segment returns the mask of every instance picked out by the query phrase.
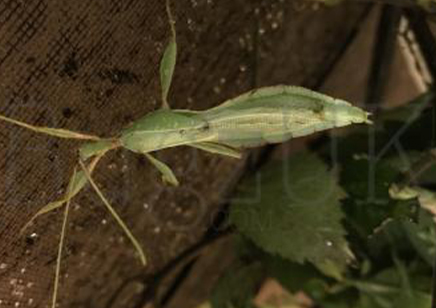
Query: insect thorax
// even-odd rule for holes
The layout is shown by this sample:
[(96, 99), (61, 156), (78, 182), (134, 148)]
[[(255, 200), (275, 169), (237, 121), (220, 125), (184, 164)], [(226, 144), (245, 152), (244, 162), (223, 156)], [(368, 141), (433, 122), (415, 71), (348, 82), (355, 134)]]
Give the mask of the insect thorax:
[(159, 110), (143, 117), (135, 122), (129, 127), (122, 131), (120, 139), (122, 146), (132, 151), (140, 153), (146, 153), (166, 148), (198, 142), (206, 138), (204, 132), (208, 125), (200, 116), (195, 113), (181, 112), (170, 110)]

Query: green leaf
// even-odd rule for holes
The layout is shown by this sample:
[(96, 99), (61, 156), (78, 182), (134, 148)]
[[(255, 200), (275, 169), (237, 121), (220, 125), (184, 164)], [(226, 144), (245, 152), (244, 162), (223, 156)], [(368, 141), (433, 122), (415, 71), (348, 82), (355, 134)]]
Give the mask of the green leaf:
[(334, 144), (326, 146), (323, 151), (325, 157), (331, 160), (331, 147), (333, 146), (336, 153), (335, 162), (341, 166), (340, 183), (349, 196), (344, 201), (344, 210), (347, 216), (346, 225), (352, 236), (357, 236), (363, 243), (374, 231), (378, 227), (389, 218), (414, 218), (416, 214), (417, 202), (411, 201), (392, 200), (389, 194), (389, 189), (392, 183), (398, 181), (401, 177), (403, 172), (416, 162), (422, 158), (422, 149), (427, 150), (432, 141), (421, 137), (423, 131), (427, 131), (433, 116), (422, 107), (427, 104), (432, 94), (427, 94), (419, 97), (406, 107), (398, 108), (382, 112), (377, 118), (375, 131), (365, 131), (360, 127), (359, 133), (336, 139)]
[(426, 211), (422, 210), (417, 224), (412, 223), (408, 221), (403, 221), (403, 227), (408, 238), (411, 244), (414, 248), (416, 252), (422, 259), (426, 261), (429, 266), (433, 266), (436, 255), (436, 227), (433, 215)]
[(420, 210), (419, 217), (417, 224), (406, 219), (393, 219), (387, 222), (377, 229), (377, 231), (368, 241), (368, 252), (375, 258), (385, 261), (389, 258), (391, 250), (403, 255), (412, 256), (418, 256), (430, 266), (432, 267), (436, 253), (436, 228), (431, 214), (424, 210)]
[(301, 264), (290, 261), (277, 256), (265, 255), (263, 259), (268, 275), (273, 277), (279, 281), (282, 286), (292, 293), (296, 293), (300, 291), (303, 291), (312, 298), (319, 299), (325, 296), (328, 285), (326, 278), (313, 266), (309, 263)]
[(230, 221), (235, 224), (240, 231), (265, 251), (296, 262), (310, 261), (322, 270), (327, 265), (336, 267), (335, 271), (342, 271), (351, 257), (344, 235), (345, 231), (340, 222), (343, 216), (340, 206), (340, 197), (343, 193), (336, 181), (335, 176), (328, 171), (326, 166), (316, 155), (306, 152), (302, 152), (281, 163), (272, 163), (264, 167), (261, 171), (261, 182), (258, 187), (255, 178), (248, 179), (242, 186), (235, 202), (231, 205)]
[[(357, 281), (352, 281), (351, 284), (360, 291), (360, 299), (355, 308), (429, 308), (431, 303), (430, 286), (430, 280), (408, 270), (410, 281), (404, 281), (400, 268), (396, 267), (392, 267), (383, 271), (368, 279), (364, 279)], [(424, 284), (425, 288), (422, 287)]]
[(254, 308), (252, 301), (259, 286), (264, 277), (263, 269), (259, 263), (245, 264), (237, 262), (226, 271), (220, 278), (214, 288), (211, 299), (212, 308)]
[[(384, 159), (371, 166), (372, 162), (365, 158), (358, 159), (346, 159), (341, 162), (344, 167), (340, 175), (342, 187), (346, 190), (348, 197), (344, 201), (344, 208), (347, 218), (346, 224), (354, 233), (364, 241), (382, 224), (388, 219), (395, 218), (415, 218), (418, 205), (415, 200), (393, 200), (388, 193), (392, 183), (398, 180), (402, 171), (401, 167), (388, 158)], [(372, 170), (373, 175), (368, 176), (369, 170)], [(409, 159), (413, 159), (412, 154)]]

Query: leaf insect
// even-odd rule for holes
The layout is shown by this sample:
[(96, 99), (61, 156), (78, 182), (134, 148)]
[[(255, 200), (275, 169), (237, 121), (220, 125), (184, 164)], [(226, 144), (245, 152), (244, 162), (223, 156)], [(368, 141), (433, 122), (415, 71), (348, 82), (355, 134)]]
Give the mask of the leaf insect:
[(70, 202), (82, 189), (89, 182), (104, 204), (135, 248), (143, 265), (147, 263), (145, 253), (139, 242), (119, 216), (93, 180), (91, 176), (101, 158), (110, 150), (122, 148), (144, 155), (161, 173), (163, 181), (173, 185), (179, 185), (178, 181), (172, 170), (163, 162), (154, 157), (151, 153), (162, 149), (179, 146), (189, 146), (213, 153), (240, 159), (242, 149), (258, 146), (269, 143), (280, 143), (296, 137), (308, 135), (315, 132), (356, 123), (372, 123), (368, 119), (368, 113), (342, 100), (337, 99), (300, 87), (280, 85), (256, 89), (227, 101), (216, 107), (204, 111), (174, 110), (170, 108), (167, 99), (170, 88), (176, 62), (177, 50), (175, 24), (169, 5), (170, 0), (166, 0), (166, 8), (171, 30), (171, 36), (160, 64), (160, 76), (162, 105), (160, 109), (141, 117), (112, 138), (103, 138), (93, 135), (76, 132), (64, 129), (35, 126), (0, 115), (1, 120), (41, 133), (61, 138), (86, 140), (87, 142), (79, 148), (79, 171), (75, 169), (63, 198), (43, 206), (24, 227), (23, 230), (38, 216), (52, 211), (65, 205), (65, 209), (59, 245), (52, 302), (52, 307), (56, 307), (62, 251)]

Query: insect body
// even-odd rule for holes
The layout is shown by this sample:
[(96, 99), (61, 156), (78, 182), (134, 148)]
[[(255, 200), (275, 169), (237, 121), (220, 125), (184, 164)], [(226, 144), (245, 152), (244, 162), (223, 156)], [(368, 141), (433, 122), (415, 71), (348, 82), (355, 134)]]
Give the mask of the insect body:
[(101, 138), (97, 136), (74, 132), (68, 130), (34, 126), (0, 115), (1, 120), (38, 132), (62, 138), (88, 140), (79, 150), (79, 163), (81, 170), (74, 172), (64, 197), (41, 208), (30, 221), (43, 214), (66, 205), (56, 268), (56, 274), (52, 308), (56, 303), (63, 240), (65, 236), (65, 227), (68, 215), (69, 202), (89, 182), (136, 249), (143, 264), (146, 264), (145, 254), (138, 241), (117, 214), (91, 177), (92, 173), (99, 161), (107, 152), (121, 147), (143, 155), (161, 172), (164, 181), (178, 186), (178, 181), (170, 168), (164, 163), (152, 156), (152, 152), (167, 148), (181, 146), (189, 146), (213, 153), (239, 158), (242, 149), (266, 144), (283, 142), (292, 138), (307, 135), (314, 132), (356, 123), (369, 123), (368, 113), (343, 101), (299, 87), (281, 85), (254, 90), (227, 101), (216, 107), (203, 111), (173, 110), (168, 107), (167, 98), (176, 61), (176, 46), (174, 22), (169, 9), (169, 0), (167, 0), (167, 11), (170, 21), (172, 37), (162, 59), (160, 73), (162, 92), (162, 108), (146, 115), (136, 121), (112, 138)]
[[(105, 139), (68, 131), (44, 128), (32, 128), (26, 123), (27, 128), (53, 135), (54, 130), (57, 137), (86, 139), (91, 140), (79, 149), (81, 162), (91, 160), (88, 171), (92, 172), (101, 157), (111, 150), (122, 147), (128, 150), (145, 155), (154, 166), (161, 172), (164, 181), (174, 185), (179, 185), (176, 177), (167, 165), (153, 157), (151, 153), (166, 148), (181, 146), (189, 146), (213, 153), (239, 158), (241, 154), (241, 149), (258, 146), (269, 143), (280, 143), (296, 137), (308, 135), (315, 132), (356, 123), (371, 123), (368, 119), (368, 113), (346, 102), (304, 88), (292, 86), (275, 86), (254, 90), (228, 101), (217, 107), (204, 111), (174, 110), (163, 108), (142, 117), (123, 130), (117, 137)], [(70, 198), (67, 197), (43, 207), (33, 218), (64, 205), (69, 199), (73, 197), (84, 187), (88, 180), (84, 171), (78, 171), (75, 180), (70, 182), (71, 190)], [(1, 119), (21, 125), (18, 121), (9, 119), (0, 115)]]
[(200, 134), (208, 125), (206, 121), (194, 113), (179, 112), (166, 109), (162, 109), (148, 115), (136, 122), (131, 126), (121, 132), (120, 143), (123, 147), (138, 153), (147, 153), (166, 148), (184, 145), (206, 141), (207, 137)]
[(236, 150), (271, 143), (283, 142), (292, 138), (306, 135), (319, 131), (348, 125), (354, 123), (371, 123), (368, 119), (368, 113), (342, 100), (336, 99), (304, 88), (292, 86), (275, 86), (255, 90), (242, 95), (219, 106), (205, 111), (196, 111), (161, 109), (149, 114), (138, 120), (122, 131), (118, 139), (98, 141), (89, 144), (82, 148), (82, 159), (86, 160), (91, 156), (96, 155), (102, 151), (120, 146), (137, 153), (145, 154), (166, 148), (185, 145), (203, 148), (213, 145), (220, 145)]
[(276, 143), (283, 142), (295, 137), (299, 137), (330, 128), (345, 126), (354, 123), (368, 123), (368, 113), (348, 103), (304, 88), (292, 86), (275, 86), (255, 90), (242, 95), (219, 106), (203, 112), (203, 118), (209, 123), (210, 131), (215, 133), (217, 139), (213, 141), (236, 147), (250, 147), (262, 145), (268, 143)]

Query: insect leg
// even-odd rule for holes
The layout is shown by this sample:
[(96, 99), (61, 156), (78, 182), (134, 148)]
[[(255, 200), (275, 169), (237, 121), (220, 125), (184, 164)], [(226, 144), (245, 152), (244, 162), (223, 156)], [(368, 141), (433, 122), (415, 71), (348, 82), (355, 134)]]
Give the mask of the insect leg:
[[(79, 171), (74, 173), (68, 185), (67, 192), (63, 198), (57, 201), (51, 202), (43, 207), (35, 214), (32, 217), (24, 226), (21, 230), (22, 234), (27, 228), (35, 219), (41, 215), (45, 214), (61, 207), (80, 192), (82, 188), (86, 185), (87, 179), (83, 171)], [(104, 153), (94, 158), (89, 165), (89, 169), (91, 173), (95, 168), (98, 162), (105, 153)]]
[(0, 120), (13, 124), (20, 126), (38, 133), (41, 133), (61, 138), (70, 139), (93, 140), (99, 140), (101, 139), (97, 136), (90, 135), (72, 131), (64, 129), (53, 128), (38, 126), (34, 126), (17, 120), (0, 115)]
[(209, 142), (199, 142), (201, 143), (197, 143), (189, 144), (189, 146), (205, 151), (215, 154), (218, 154), (235, 158), (239, 158), (238, 159), (242, 157), (242, 152), (237, 149), (230, 146), (225, 145), (217, 143)]
[[(52, 297), (52, 308), (56, 308), (56, 304), (57, 300), (58, 292), (60, 277), (61, 261), (64, 241), (66, 234), (66, 230), (71, 199), (72, 197), (72, 187), (70, 186), (67, 193), (67, 198), (66, 205), (64, 213), (64, 217), (62, 225), (61, 234), (59, 243), (57, 259), (56, 263), (56, 267), (54, 285)], [(75, 167), (72, 178), (72, 181), (74, 181), (76, 176), (76, 169)]]
[(86, 167), (82, 160), (78, 160), (86, 178), (89, 182), (106, 207), (117, 222), (130, 240), (136, 249), (140, 257), (140, 259), (143, 265), (146, 265), (147, 261), (146, 260), (145, 254), (141, 246), (138, 241), (130, 231), (127, 226), (113, 208), (98, 187), (91, 177), (90, 173)]
[(152, 156), (151, 154), (145, 153), (145, 155), (148, 159), (161, 173), (163, 182), (166, 182), (174, 186), (178, 186), (179, 184), (178, 180), (169, 166)]

